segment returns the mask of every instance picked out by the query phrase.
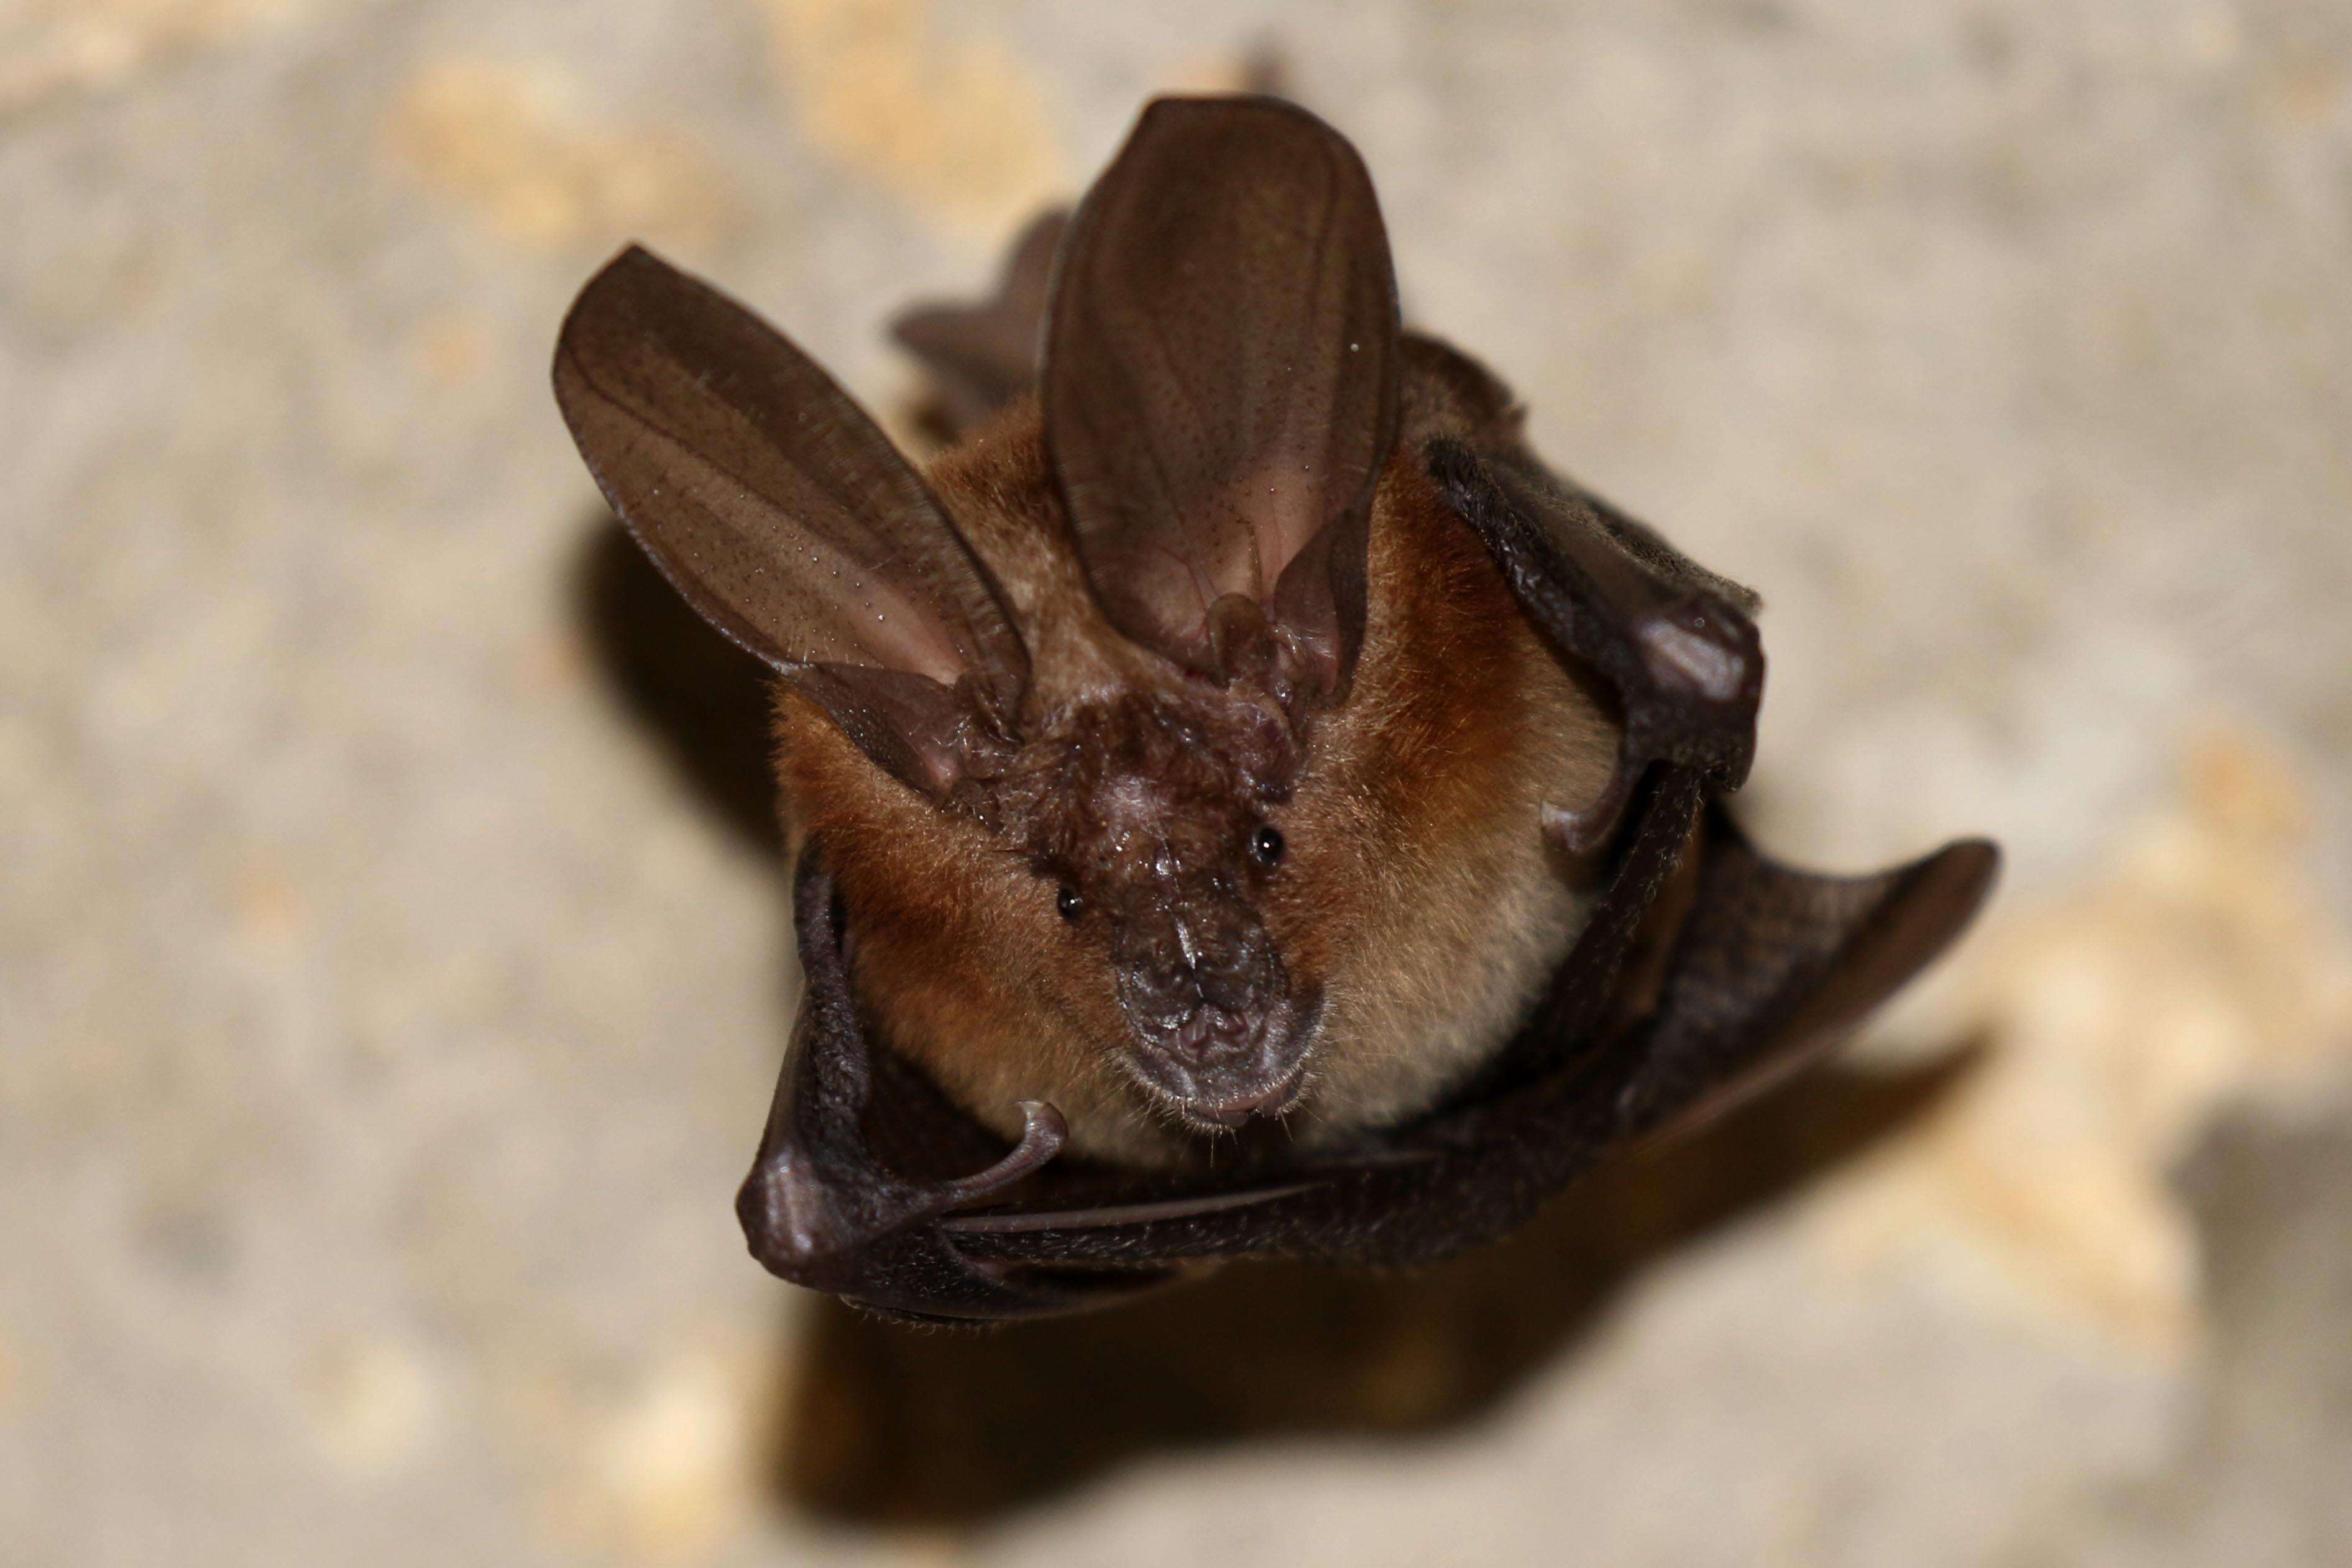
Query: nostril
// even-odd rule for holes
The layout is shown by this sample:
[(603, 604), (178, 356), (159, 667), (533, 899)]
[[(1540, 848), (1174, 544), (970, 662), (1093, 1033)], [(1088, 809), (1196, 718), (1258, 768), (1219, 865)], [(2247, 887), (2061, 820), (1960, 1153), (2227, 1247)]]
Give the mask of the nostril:
[(1225, 1062), (1246, 1052), (1255, 1043), (1256, 1031), (1247, 1015), (1208, 1004), (1199, 1009), (1174, 1029), (1172, 1042), (1180, 1055), (1198, 1065), (1212, 1065)]
[(1204, 1062), (1223, 1062), (1245, 1052), (1252, 1043), (1255, 1033), (1246, 1015), (1210, 1005), (1202, 1009), (1197, 1021), (1199, 1032), (1194, 1048)]

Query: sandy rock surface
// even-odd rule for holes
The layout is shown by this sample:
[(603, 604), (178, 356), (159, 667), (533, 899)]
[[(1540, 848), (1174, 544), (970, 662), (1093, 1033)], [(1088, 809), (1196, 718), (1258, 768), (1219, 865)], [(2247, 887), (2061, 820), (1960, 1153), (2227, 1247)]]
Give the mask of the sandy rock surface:
[[(1024, 0), (18, 0), (0, 23), (0, 1563), (2294, 1563), (2352, 1560), (2352, 13), (2336, 0), (1687, 0), (1643, 8), (1469, 4), (1120, 6)], [(1856, 1052), (1889, 1080), (1966, 1045), (1970, 1065), (1897, 1113), (1846, 1083), (1597, 1194), (1514, 1249), (1400, 1295), (1308, 1281), (1250, 1285), (1185, 1319), (997, 1341), (881, 1339), (793, 1298), (744, 1258), (729, 1202), (758, 1134), (788, 1013), (783, 914), (751, 739), (716, 761), (682, 757), (646, 693), (708, 692), (707, 727), (741, 736), (758, 713), (738, 666), (614, 646), (615, 625), (656, 626), (551, 406), (545, 365), (562, 307), (605, 254), (640, 237), (760, 306), (902, 431), (914, 377), (880, 327), (909, 298), (976, 290), (1023, 216), (1084, 183), (1151, 91), (1234, 82), (1270, 43), (1297, 95), (1357, 138), (1380, 183), (1412, 316), (1489, 358), (1522, 392), (1548, 454), (1765, 596), (1771, 677), (1748, 824), (1789, 858), (1860, 869), (1983, 831), (2011, 852), (2001, 899), (1977, 938)], [(1116, 1438), (1087, 1439), (1090, 1399), (1150, 1407)]]

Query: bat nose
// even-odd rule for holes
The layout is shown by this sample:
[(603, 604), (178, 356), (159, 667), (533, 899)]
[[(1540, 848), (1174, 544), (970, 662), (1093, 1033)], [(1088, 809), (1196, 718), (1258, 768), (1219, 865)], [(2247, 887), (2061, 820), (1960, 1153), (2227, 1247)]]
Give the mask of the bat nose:
[(1212, 1002), (1199, 1007), (1174, 1030), (1173, 1041), (1179, 1052), (1189, 1061), (1206, 1066), (1228, 1061), (1245, 1054), (1251, 1048), (1264, 1020), (1263, 1010), (1255, 1016)]
[(1186, 967), (1203, 1005), (1233, 1013), (1263, 1012), (1284, 989), (1283, 970), (1267, 933), (1254, 921), (1211, 925), (1191, 946)]
[(1130, 1073), (1197, 1132), (1235, 1128), (1255, 1116), (1281, 1115), (1302, 1097), (1320, 1007), (1294, 995), (1286, 985), (1273, 998), (1259, 997), (1247, 1008), (1229, 1008), (1204, 1001), (1172, 1020), (1155, 1024), (1138, 1015), (1134, 1046), (1121, 1059)]
[[(1196, 907), (1171, 909), (1160, 922), (1133, 926), (1118, 955), (1123, 992), (1131, 1011), (1171, 1030), (1205, 1009), (1248, 1018), (1263, 1015), (1279, 1000), (1287, 987), (1282, 966), (1268, 935), (1252, 919), (1235, 916), (1231, 911)], [(1220, 1037), (1231, 1030), (1211, 1023), (1206, 1031)]]
[(1269, 934), (1254, 918), (1215, 899), (1173, 901), (1160, 922), (1129, 927), (1129, 943), (1119, 955), (1120, 995), (1135, 1035), (1122, 1060), (1132, 1077), (1197, 1131), (1238, 1127), (1252, 1117), (1285, 1113), (1300, 1097), (1319, 1007), (1315, 998), (1297, 997)]
[(1171, 1051), (1186, 1061), (1207, 1067), (1244, 1057), (1255, 1049), (1271, 1017), (1284, 1003), (1288, 988), (1278, 964), (1253, 966), (1182, 967), (1147, 978), (1132, 988), (1129, 1009), (1139, 1024), (1154, 1028)]

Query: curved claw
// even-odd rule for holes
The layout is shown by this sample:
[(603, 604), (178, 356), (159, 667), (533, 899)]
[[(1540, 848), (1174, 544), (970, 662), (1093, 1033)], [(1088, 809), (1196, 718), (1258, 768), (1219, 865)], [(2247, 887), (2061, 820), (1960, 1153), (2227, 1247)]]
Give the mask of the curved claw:
[(1613, 764), (1611, 776), (1599, 796), (1585, 805), (1572, 810), (1548, 803), (1541, 808), (1541, 821), (1546, 833), (1556, 845), (1569, 854), (1581, 858), (1593, 854), (1606, 844), (1621, 822), (1632, 797), (1633, 786), (1642, 770), (1637, 762), (1621, 753)]
[(945, 1214), (982, 1200), (1011, 1186), (1047, 1165), (1057, 1155), (1067, 1139), (1067, 1123), (1058, 1108), (1047, 1102), (1022, 1101), (1025, 1125), (1017, 1145), (995, 1164), (973, 1175), (944, 1182), (926, 1190), (940, 1201), (930, 1214)]

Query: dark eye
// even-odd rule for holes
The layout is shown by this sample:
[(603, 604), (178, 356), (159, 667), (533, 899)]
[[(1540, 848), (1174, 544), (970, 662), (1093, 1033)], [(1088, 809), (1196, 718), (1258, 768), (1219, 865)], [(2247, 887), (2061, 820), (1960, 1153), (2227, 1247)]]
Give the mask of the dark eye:
[(1270, 868), (1281, 862), (1286, 847), (1283, 834), (1272, 825), (1263, 825), (1255, 830), (1250, 843), (1250, 853), (1261, 865)]
[(1060, 915), (1066, 921), (1075, 923), (1083, 914), (1085, 906), (1084, 899), (1074, 888), (1065, 885), (1060, 888), (1057, 898), (1057, 907)]

